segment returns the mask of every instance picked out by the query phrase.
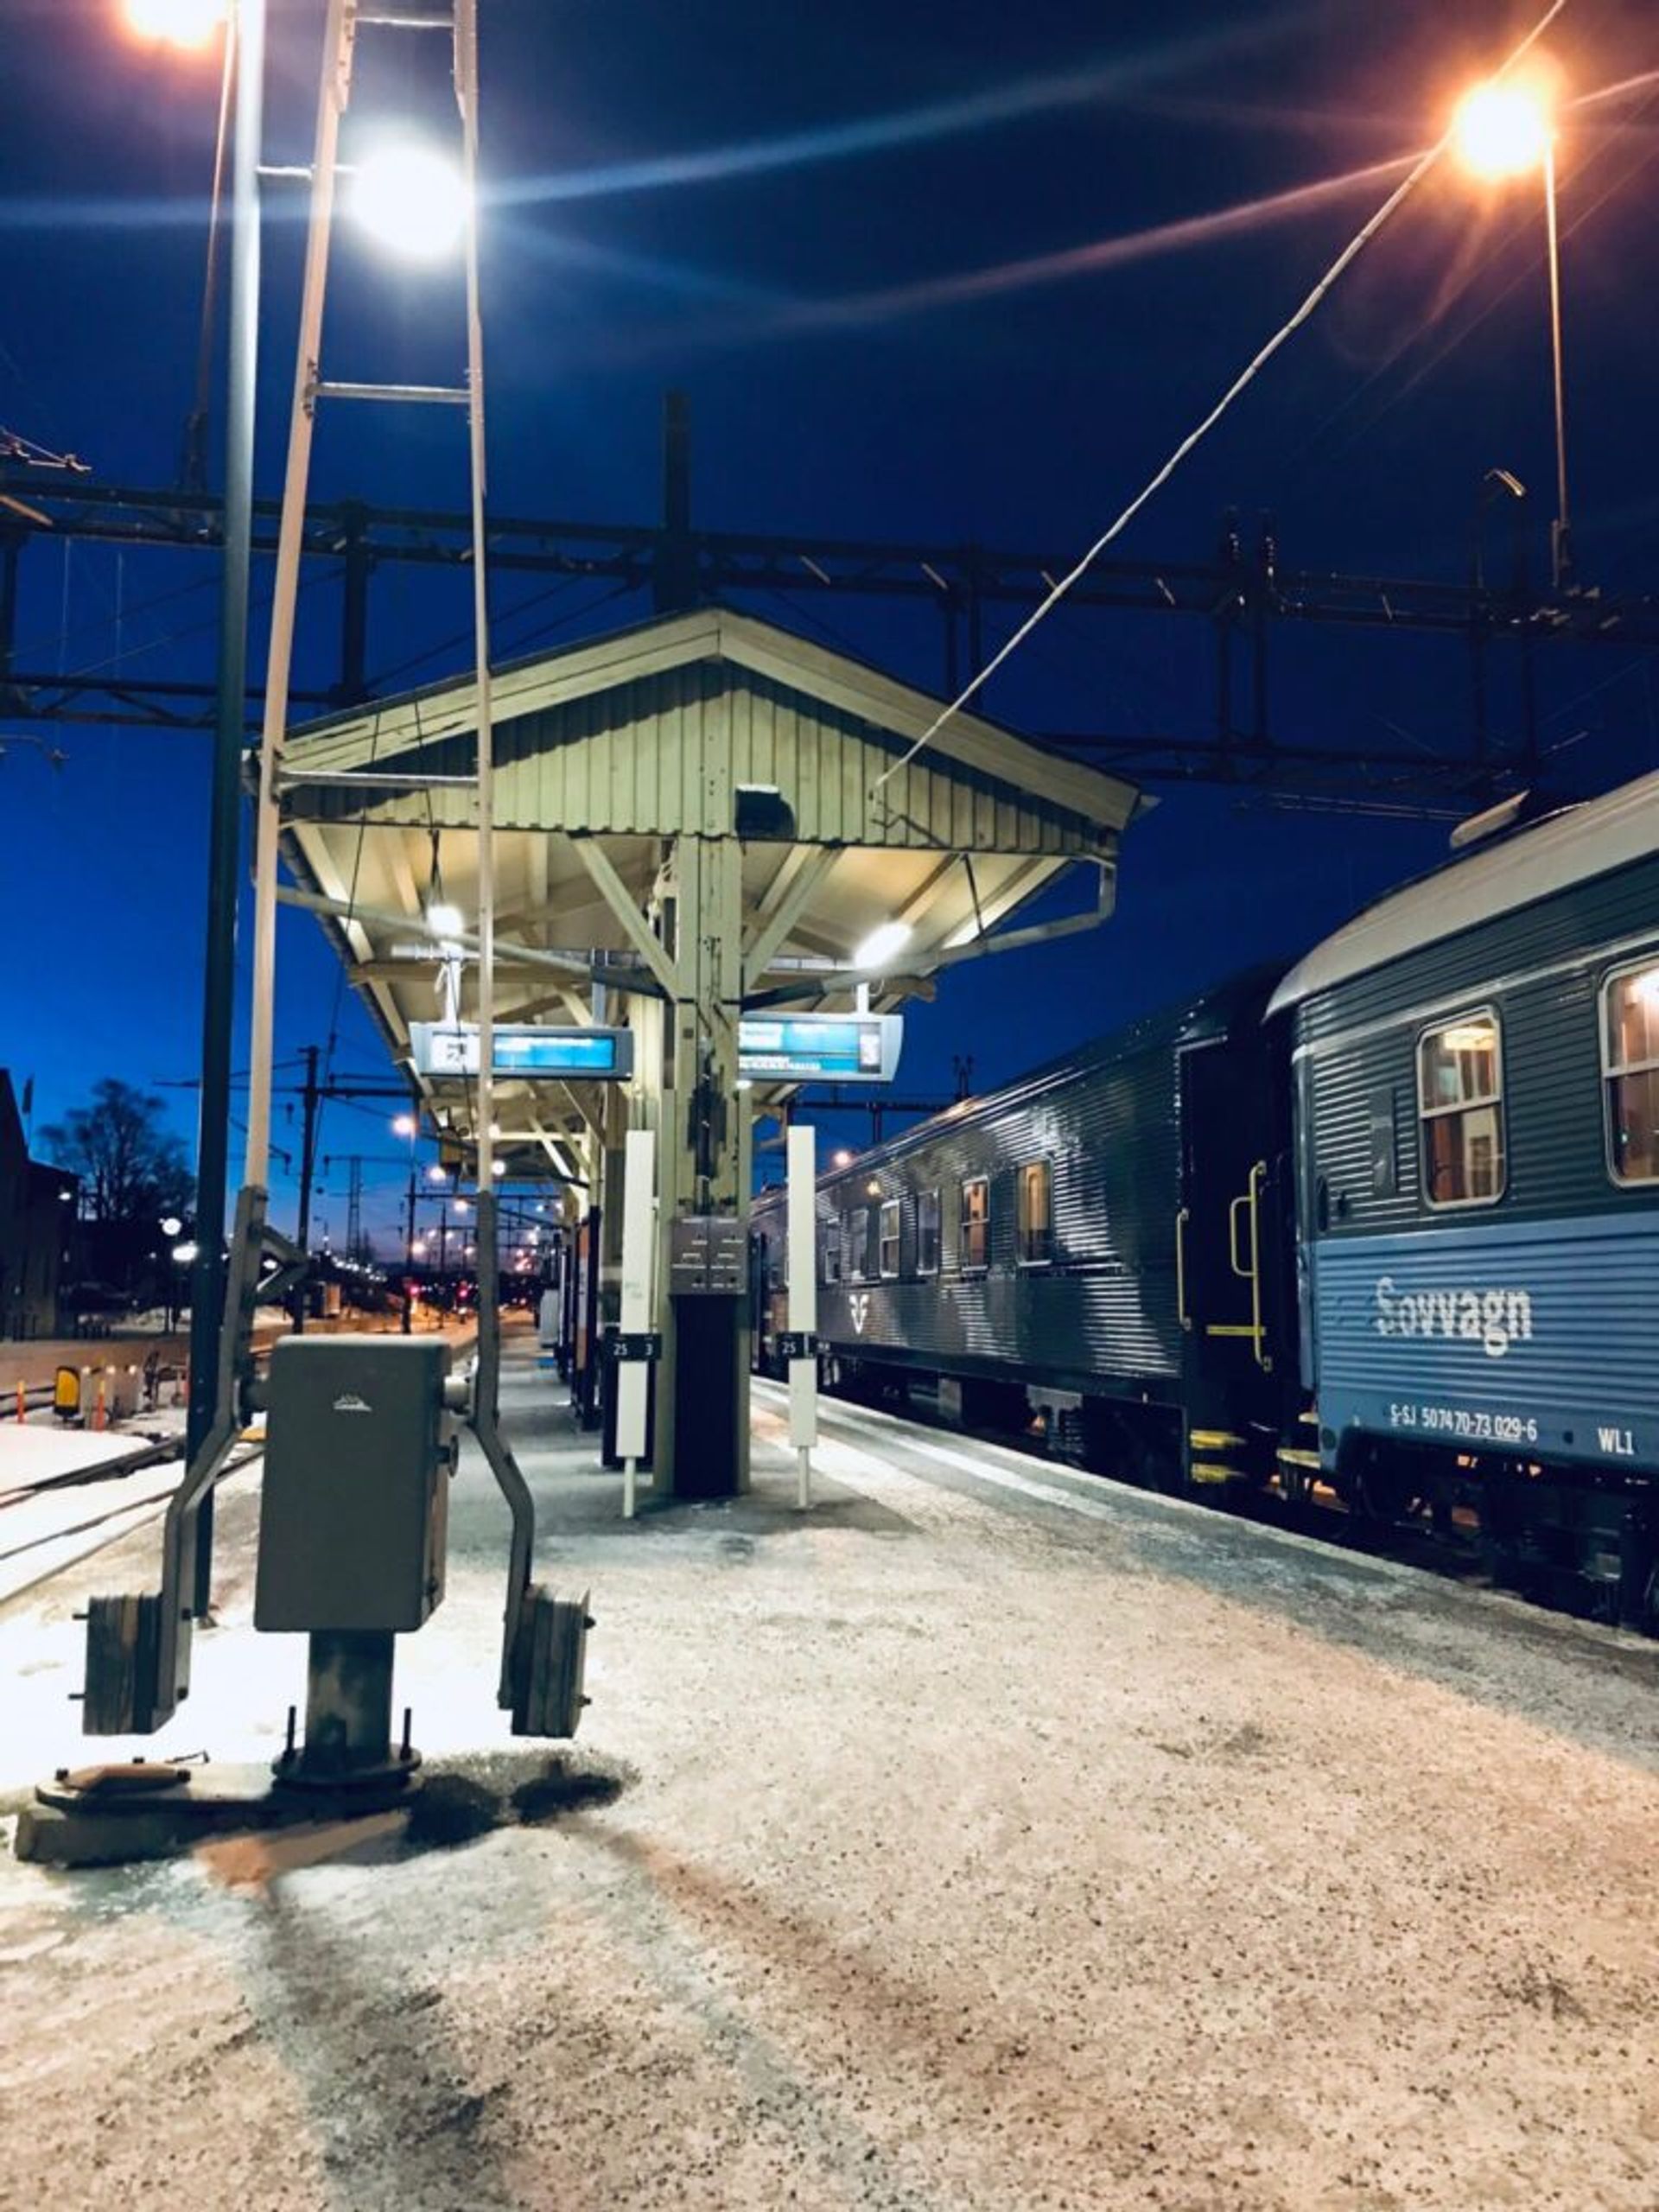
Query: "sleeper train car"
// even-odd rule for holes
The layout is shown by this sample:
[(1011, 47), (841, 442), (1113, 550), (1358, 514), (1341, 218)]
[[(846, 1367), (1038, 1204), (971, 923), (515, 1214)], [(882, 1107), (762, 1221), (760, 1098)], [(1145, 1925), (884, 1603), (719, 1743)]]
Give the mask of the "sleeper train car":
[[(1085, 1462), (1173, 1488), (1184, 1482), (1267, 1481), (1294, 1418), (1298, 1397), (1290, 1103), (1284, 1025), (1263, 1020), (1276, 972), (1239, 978), (1190, 1005), (1062, 1058), (998, 1093), (963, 1103), (821, 1179), (817, 1191), (819, 1336), (826, 1383), (857, 1393), (898, 1394), (925, 1380), (969, 1423), (1019, 1418), (1036, 1406), (1074, 1433)], [(772, 1368), (785, 1310), (785, 1208), (778, 1194), (758, 1199), (753, 1215), (757, 1363)]]
[[(1259, 1486), (1299, 1500), (1318, 1484), (1370, 1522), (1475, 1525), (1492, 1572), (1509, 1583), (1659, 1633), (1659, 775), (1488, 842), (1366, 912), (1279, 980), (1250, 976), (919, 1126), (818, 1184), (819, 1344), (829, 1386), (898, 1394), (924, 1378), (969, 1423), (1046, 1412), (1088, 1465), (1159, 1483)], [(786, 1262), (781, 1199), (755, 1205), (757, 1363), (772, 1365)]]
[(1585, 1584), (1606, 1614), (1659, 1633), (1659, 775), (1496, 841), (1377, 905), (1306, 956), (1274, 995), (1271, 1018), (1291, 1020), (1298, 1170), (1300, 1366), (1319, 1405), (1320, 1458), (1344, 1495), (1384, 1518), (1471, 1506), (1495, 1571), (1524, 1587)]

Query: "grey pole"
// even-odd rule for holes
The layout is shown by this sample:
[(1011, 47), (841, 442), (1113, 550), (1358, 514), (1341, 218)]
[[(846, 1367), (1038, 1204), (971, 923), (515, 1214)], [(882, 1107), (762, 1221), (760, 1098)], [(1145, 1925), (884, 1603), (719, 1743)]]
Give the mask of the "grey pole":
[(1565, 391), (1560, 242), (1557, 213), (1556, 171), (1553, 131), (1545, 147), (1544, 172), (1550, 300), (1554, 412), (1558, 511), (1552, 531), (1552, 582), (1558, 593), (1572, 581), (1571, 524), (1568, 496), (1565, 409)]
[[(213, 1425), (226, 1281), (223, 1247), (229, 1140), (231, 1052), (234, 1011), (241, 767), (244, 743), (259, 283), (258, 171), (262, 131), (265, 0), (239, 0), (227, 35), (237, 40), (223, 544), (214, 751), (210, 814), (196, 1211), (198, 1251), (192, 1295), (188, 1455), (194, 1456)], [(194, 1611), (207, 1613), (211, 1589), (213, 1499), (210, 1491), (199, 1507)]]

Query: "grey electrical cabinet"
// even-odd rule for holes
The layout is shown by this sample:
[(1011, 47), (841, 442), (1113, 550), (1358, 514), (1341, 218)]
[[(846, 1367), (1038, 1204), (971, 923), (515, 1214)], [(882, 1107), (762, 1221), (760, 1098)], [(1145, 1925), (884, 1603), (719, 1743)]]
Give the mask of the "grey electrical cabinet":
[(254, 1614), (256, 1629), (272, 1631), (406, 1631), (419, 1628), (442, 1597), (454, 1423), (444, 1409), (449, 1350), (442, 1341), (340, 1336), (283, 1338), (271, 1355)]

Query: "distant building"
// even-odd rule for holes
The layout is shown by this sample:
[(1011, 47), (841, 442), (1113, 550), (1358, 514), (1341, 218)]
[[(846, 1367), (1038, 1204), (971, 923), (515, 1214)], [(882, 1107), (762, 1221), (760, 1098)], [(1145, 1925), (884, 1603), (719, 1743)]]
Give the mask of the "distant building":
[(24, 1129), (9, 1072), (0, 1067), (0, 1338), (22, 1338), (56, 1334), (60, 1327), (60, 1295), (75, 1234), (79, 1185), (77, 1177), (30, 1159)]

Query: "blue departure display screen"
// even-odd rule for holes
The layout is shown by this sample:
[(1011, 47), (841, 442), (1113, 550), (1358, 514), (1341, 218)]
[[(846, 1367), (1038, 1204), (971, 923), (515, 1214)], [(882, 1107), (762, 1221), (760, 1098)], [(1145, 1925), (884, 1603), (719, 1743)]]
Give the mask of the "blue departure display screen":
[[(628, 1079), (633, 1071), (632, 1033), (628, 1028), (505, 1024), (493, 1029), (492, 1068), (496, 1076), (529, 1079), (554, 1078), (614, 1081)], [(417, 1072), (438, 1077), (475, 1077), (479, 1071), (480, 1049), (478, 1025), (469, 1022), (455, 1025), (410, 1024), (411, 1058)]]
[(496, 1071), (531, 1075), (610, 1077), (618, 1073), (618, 1041), (614, 1032), (570, 1032), (498, 1031), (493, 1058)]
[(739, 1035), (739, 1072), (752, 1080), (827, 1081), (877, 1083), (890, 1081), (895, 1072), (903, 1030), (900, 1018), (889, 1015), (749, 1015), (741, 1018)]

